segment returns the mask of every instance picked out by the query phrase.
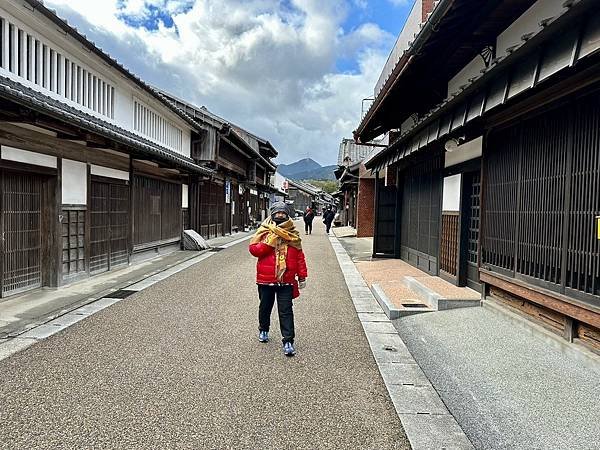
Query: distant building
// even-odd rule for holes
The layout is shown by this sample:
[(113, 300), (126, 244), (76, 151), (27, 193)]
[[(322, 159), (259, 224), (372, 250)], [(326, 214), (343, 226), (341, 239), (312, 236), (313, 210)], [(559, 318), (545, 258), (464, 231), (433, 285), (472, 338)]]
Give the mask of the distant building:
[(365, 158), (373, 152), (379, 150), (385, 141), (380, 141), (375, 145), (359, 145), (352, 139), (343, 139), (340, 144), (338, 156), (338, 167), (335, 174), (339, 184), (339, 189), (336, 196), (340, 201), (340, 219), (341, 225), (355, 227), (357, 232), (357, 237), (372, 237), (374, 233), (374, 217), (375, 213), (374, 202), (375, 177), (370, 171), (366, 169), (363, 162)]

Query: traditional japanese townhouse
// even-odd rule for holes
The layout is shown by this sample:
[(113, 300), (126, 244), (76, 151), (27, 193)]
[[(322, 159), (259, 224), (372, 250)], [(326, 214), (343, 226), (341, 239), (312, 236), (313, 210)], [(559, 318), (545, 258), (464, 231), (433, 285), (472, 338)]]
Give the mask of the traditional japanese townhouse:
[(375, 148), (371, 145), (359, 145), (352, 139), (343, 139), (340, 145), (338, 157), (338, 167), (334, 173), (339, 182), (340, 214), (340, 221), (342, 225), (356, 228), (358, 237), (372, 237), (374, 229), (374, 200), (375, 178), (371, 171), (364, 166), (364, 160)]
[(212, 170), (201, 167), (190, 157), (191, 143), (199, 128), (198, 123), (130, 73), (39, 2), (34, 0), (5, 0), (0, 5), (0, 212), (2, 237), (0, 273), (1, 295), (6, 296), (44, 286), (56, 287), (75, 280), (123, 266), (135, 259), (178, 248), (182, 229), (182, 213), (187, 207), (187, 187), (189, 177), (211, 177)]
[(319, 189), (316, 187), (304, 182), (296, 180), (288, 180), (288, 200), (293, 206), (295, 210), (301, 211), (305, 211), (308, 206), (313, 210), (319, 207)]
[(164, 96), (189, 115), (198, 121), (198, 126), (205, 128), (192, 143), (192, 157), (196, 163), (211, 168), (214, 172), (210, 178), (200, 176), (191, 181), (189, 197), (190, 203), (190, 226), (206, 238), (210, 238), (241, 230), (246, 230), (265, 219), (268, 210), (270, 194), (277, 191), (271, 183), (271, 176), (276, 172), (276, 165), (270, 160), (279, 154), (269, 142), (225, 120), (210, 112), (204, 107), (198, 107), (162, 91)]
[(390, 129), (401, 133), (386, 149), (365, 162), (377, 174), (375, 254), (400, 257), (430, 273), (437, 274), (458, 284), (481, 288), (485, 299), (507, 305), (570, 340), (576, 338), (593, 346), (600, 347), (600, 256), (599, 252), (600, 178), (600, 11), (597, 0), (482, 1), (474, 8), (472, 2), (461, 0), (439, 0), (431, 11), (422, 11), (420, 1), (416, 7), (423, 20), (410, 41), (398, 39), (403, 48), (395, 48), (375, 90), (375, 100), (356, 132), (356, 138), (365, 142)]

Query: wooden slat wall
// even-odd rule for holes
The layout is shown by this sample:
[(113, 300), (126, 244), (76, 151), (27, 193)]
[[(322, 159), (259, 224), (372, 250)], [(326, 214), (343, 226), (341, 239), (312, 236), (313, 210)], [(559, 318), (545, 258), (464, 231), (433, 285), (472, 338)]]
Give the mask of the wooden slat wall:
[(181, 185), (160, 180), (136, 175), (134, 179), (134, 203), (133, 207), (134, 221), (133, 241), (135, 245), (146, 244), (181, 237)]
[(2, 296), (13, 294), (41, 286), (42, 280), (42, 178), (34, 175), (26, 175), (10, 173), (2, 173), (2, 207), (4, 239), (2, 273)]
[(565, 284), (567, 288), (598, 296), (600, 292), (600, 242), (597, 238), (595, 217), (600, 215), (600, 95), (596, 94), (585, 101), (580, 102), (574, 112), (576, 118), (573, 133), (573, 146), (575, 150), (573, 154), (570, 196), (570, 207), (568, 213), (569, 228), (567, 245)]
[(457, 271), (458, 253), (459, 221), (459, 212), (445, 212), (442, 213), (442, 232), (440, 254), (440, 269), (447, 273), (456, 277), (458, 273)]
[(486, 170), (485, 191), (486, 200), (482, 255), (482, 266), (582, 300), (600, 307), (600, 251), (595, 222), (595, 217), (600, 214), (600, 102), (600, 94), (596, 93), (573, 104), (562, 106), (504, 130), (490, 134), (485, 157)]
[(90, 219), (90, 273), (93, 274), (107, 271), (109, 266), (109, 238), (110, 216), (109, 193), (109, 185), (105, 183), (101, 183), (91, 182), (90, 203), (90, 211), (89, 215)]
[(488, 141), (489, 149), (485, 155), (486, 174), (485, 181), (485, 195), (486, 201), (484, 213), (484, 221), (482, 233), (482, 263), (512, 272), (514, 268), (518, 187), (520, 155), (520, 129), (511, 128), (491, 135)]
[(128, 242), (129, 214), (129, 186), (121, 184), (112, 184), (110, 187), (110, 197), (109, 201), (110, 213), (110, 268), (123, 264), (129, 263)]
[(522, 129), (522, 155), (520, 188), (519, 229), (519, 237), (517, 251), (517, 272), (521, 274), (560, 285), (561, 279), (561, 258), (562, 250), (565, 186), (569, 150), (568, 123), (562, 109), (550, 112), (530, 120)]
[[(441, 207), (441, 188), (442, 178), (441, 171), (443, 163), (442, 153), (434, 153), (430, 158), (403, 171), (401, 175), (403, 179), (402, 201), (401, 232), (402, 257), (406, 260), (431, 273), (437, 273), (437, 258), (439, 247), (439, 219)], [(428, 262), (419, 254), (429, 255)]]

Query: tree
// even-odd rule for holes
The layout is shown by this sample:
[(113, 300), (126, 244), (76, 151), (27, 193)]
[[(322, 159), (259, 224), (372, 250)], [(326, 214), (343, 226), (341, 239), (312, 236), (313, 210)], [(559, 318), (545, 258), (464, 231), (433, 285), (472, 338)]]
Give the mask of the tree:
[(324, 191), (330, 194), (331, 194), (337, 190), (338, 190), (338, 182), (335, 180), (302, 180), (304, 181), (315, 186), (320, 188)]

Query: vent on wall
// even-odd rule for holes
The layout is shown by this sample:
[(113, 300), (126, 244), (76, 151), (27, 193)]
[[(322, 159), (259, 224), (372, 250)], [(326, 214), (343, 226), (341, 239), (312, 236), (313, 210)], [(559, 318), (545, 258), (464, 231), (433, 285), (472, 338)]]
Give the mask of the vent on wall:
[(134, 130), (156, 142), (164, 145), (179, 152), (182, 152), (183, 144), (183, 131), (175, 125), (141, 102), (134, 100)]
[(46, 42), (37, 38), (10, 21), (6, 18), (0, 16), (0, 66), (4, 71), (29, 82), (44, 90), (52, 92), (79, 105), (109, 118), (114, 118), (114, 108), (115, 90), (113, 86), (94, 73), (74, 61), (67, 55), (58, 51)]

